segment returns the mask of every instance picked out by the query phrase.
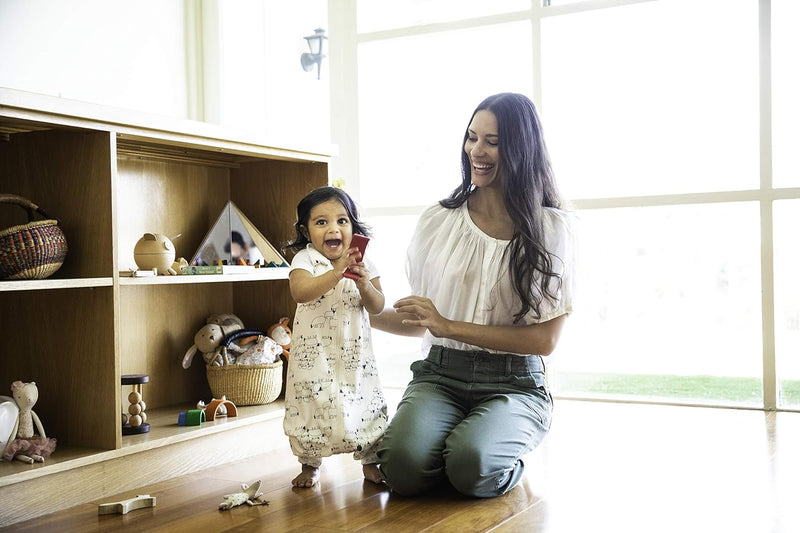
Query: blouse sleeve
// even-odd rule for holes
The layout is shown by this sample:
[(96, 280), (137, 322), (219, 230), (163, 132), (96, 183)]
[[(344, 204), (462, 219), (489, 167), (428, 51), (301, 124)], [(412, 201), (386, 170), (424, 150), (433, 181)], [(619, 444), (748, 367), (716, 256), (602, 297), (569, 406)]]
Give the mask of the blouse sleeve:
[(422, 258), (427, 258), (431, 246), (431, 242), (437, 234), (436, 228), (442, 223), (441, 218), (446, 212), (437, 203), (424, 211), (420, 216), (414, 233), (407, 249), (406, 266), (407, 277), (412, 294), (417, 295), (425, 294), (423, 287), (423, 273), (426, 263)]
[(556, 295), (555, 301), (545, 298), (542, 303), (541, 316), (538, 320), (531, 312), (525, 318), (526, 323), (544, 322), (573, 311), (573, 301), (575, 294), (575, 286), (577, 251), (576, 222), (575, 214), (554, 210), (546, 210), (549, 216), (545, 219), (546, 249), (551, 253), (552, 267), (559, 277), (550, 278), (550, 291)]

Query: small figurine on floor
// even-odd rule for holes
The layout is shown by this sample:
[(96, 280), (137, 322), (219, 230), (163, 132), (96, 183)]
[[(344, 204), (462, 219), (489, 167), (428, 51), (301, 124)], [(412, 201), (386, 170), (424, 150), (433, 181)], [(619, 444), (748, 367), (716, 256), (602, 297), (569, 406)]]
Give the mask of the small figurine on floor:
[(250, 485), (242, 484), (242, 492), (229, 494), (225, 495), (223, 500), (219, 505), (219, 510), (228, 510), (245, 503), (250, 506), (261, 505), (269, 505), (268, 501), (260, 500), (263, 493), (259, 492), (261, 481), (259, 480), (254, 482)]
[(117, 514), (126, 514), (131, 511), (143, 508), (151, 508), (156, 506), (156, 497), (148, 495), (137, 495), (136, 497), (121, 501), (104, 503), (98, 506), (98, 515)]
[[(20, 381), (14, 381), (11, 385), (12, 395), (19, 409), (18, 417), (11, 435), (16, 435), (15, 439), (10, 439), (3, 452), (3, 459), (10, 461), (14, 459), (31, 464), (35, 462), (43, 462), (56, 449), (56, 438), (48, 438), (38, 416), (32, 409), (38, 399), (38, 389), (35, 382), (24, 383)], [(38, 431), (39, 435), (34, 435), (34, 424)]]

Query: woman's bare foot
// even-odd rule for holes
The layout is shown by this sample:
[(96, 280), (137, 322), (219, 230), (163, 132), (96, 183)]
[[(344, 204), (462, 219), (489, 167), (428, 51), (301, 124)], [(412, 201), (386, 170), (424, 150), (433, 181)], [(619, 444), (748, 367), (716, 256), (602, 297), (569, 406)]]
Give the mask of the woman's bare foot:
[(379, 485), (384, 483), (385, 480), (377, 465), (375, 464), (364, 464), (362, 468), (365, 479)]
[(302, 467), (301, 473), (296, 476), (292, 481), (292, 486), (303, 488), (308, 488), (314, 486), (319, 481), (320, 475), (320, 470), (318, 468), (303, 464)]

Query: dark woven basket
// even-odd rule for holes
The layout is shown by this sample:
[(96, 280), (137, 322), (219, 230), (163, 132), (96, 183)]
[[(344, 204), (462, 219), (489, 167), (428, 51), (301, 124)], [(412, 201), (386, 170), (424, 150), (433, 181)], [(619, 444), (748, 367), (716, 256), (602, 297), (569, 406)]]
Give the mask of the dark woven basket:
[[(0, 232), (0, 279), (43, 279), (49, 277), (62, 266), (68, 250), (66, 238), (57, 220), (53, 219), (39, 207), (25, 198), (14, 194), (0, 194), (0, 204), (12, 204), (21, 207), (27, 211), (28, 223), (11, 227)], [(34, 211), (46, 219), (34, 222)]]

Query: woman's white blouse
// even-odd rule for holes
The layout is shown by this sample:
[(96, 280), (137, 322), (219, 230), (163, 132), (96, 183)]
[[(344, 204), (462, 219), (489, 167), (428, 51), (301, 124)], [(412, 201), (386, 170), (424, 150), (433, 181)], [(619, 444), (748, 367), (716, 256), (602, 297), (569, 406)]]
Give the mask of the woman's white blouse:
[[(447, 209), (438, 204), (427, 209), (421, 216), (407, 252), (407, 274), (413, 294), (431, 299), (442, 316), (449, 319), (484, 325), (514, 325), (514, 315), (521, 309), (521, 303), (514, 290), (509, 271), (508, 257), (504, 255), (511, 241), (492, 238), (484, 232), (471, 220), (466, 202), (457, 209)], [(541, 317), (537, 319), (531, 310), (517, 326), (546, 321), (571, 312), (574, 288), (575, 255), (574, 220), (570, 213), (550, 208), (544, 208), (545, 247), (552, 255), (552, 269), (560, 275), (560, 279), (551, 278), (551, 287), (558, 298), (554, 302), (544, 297), (541, 306)], [(432, 344), (463, 350), (483, 350), (487, 349), (444, 338), (435, 338), (427, 331), (423, 340), (422, 351), (426, 354)]]

